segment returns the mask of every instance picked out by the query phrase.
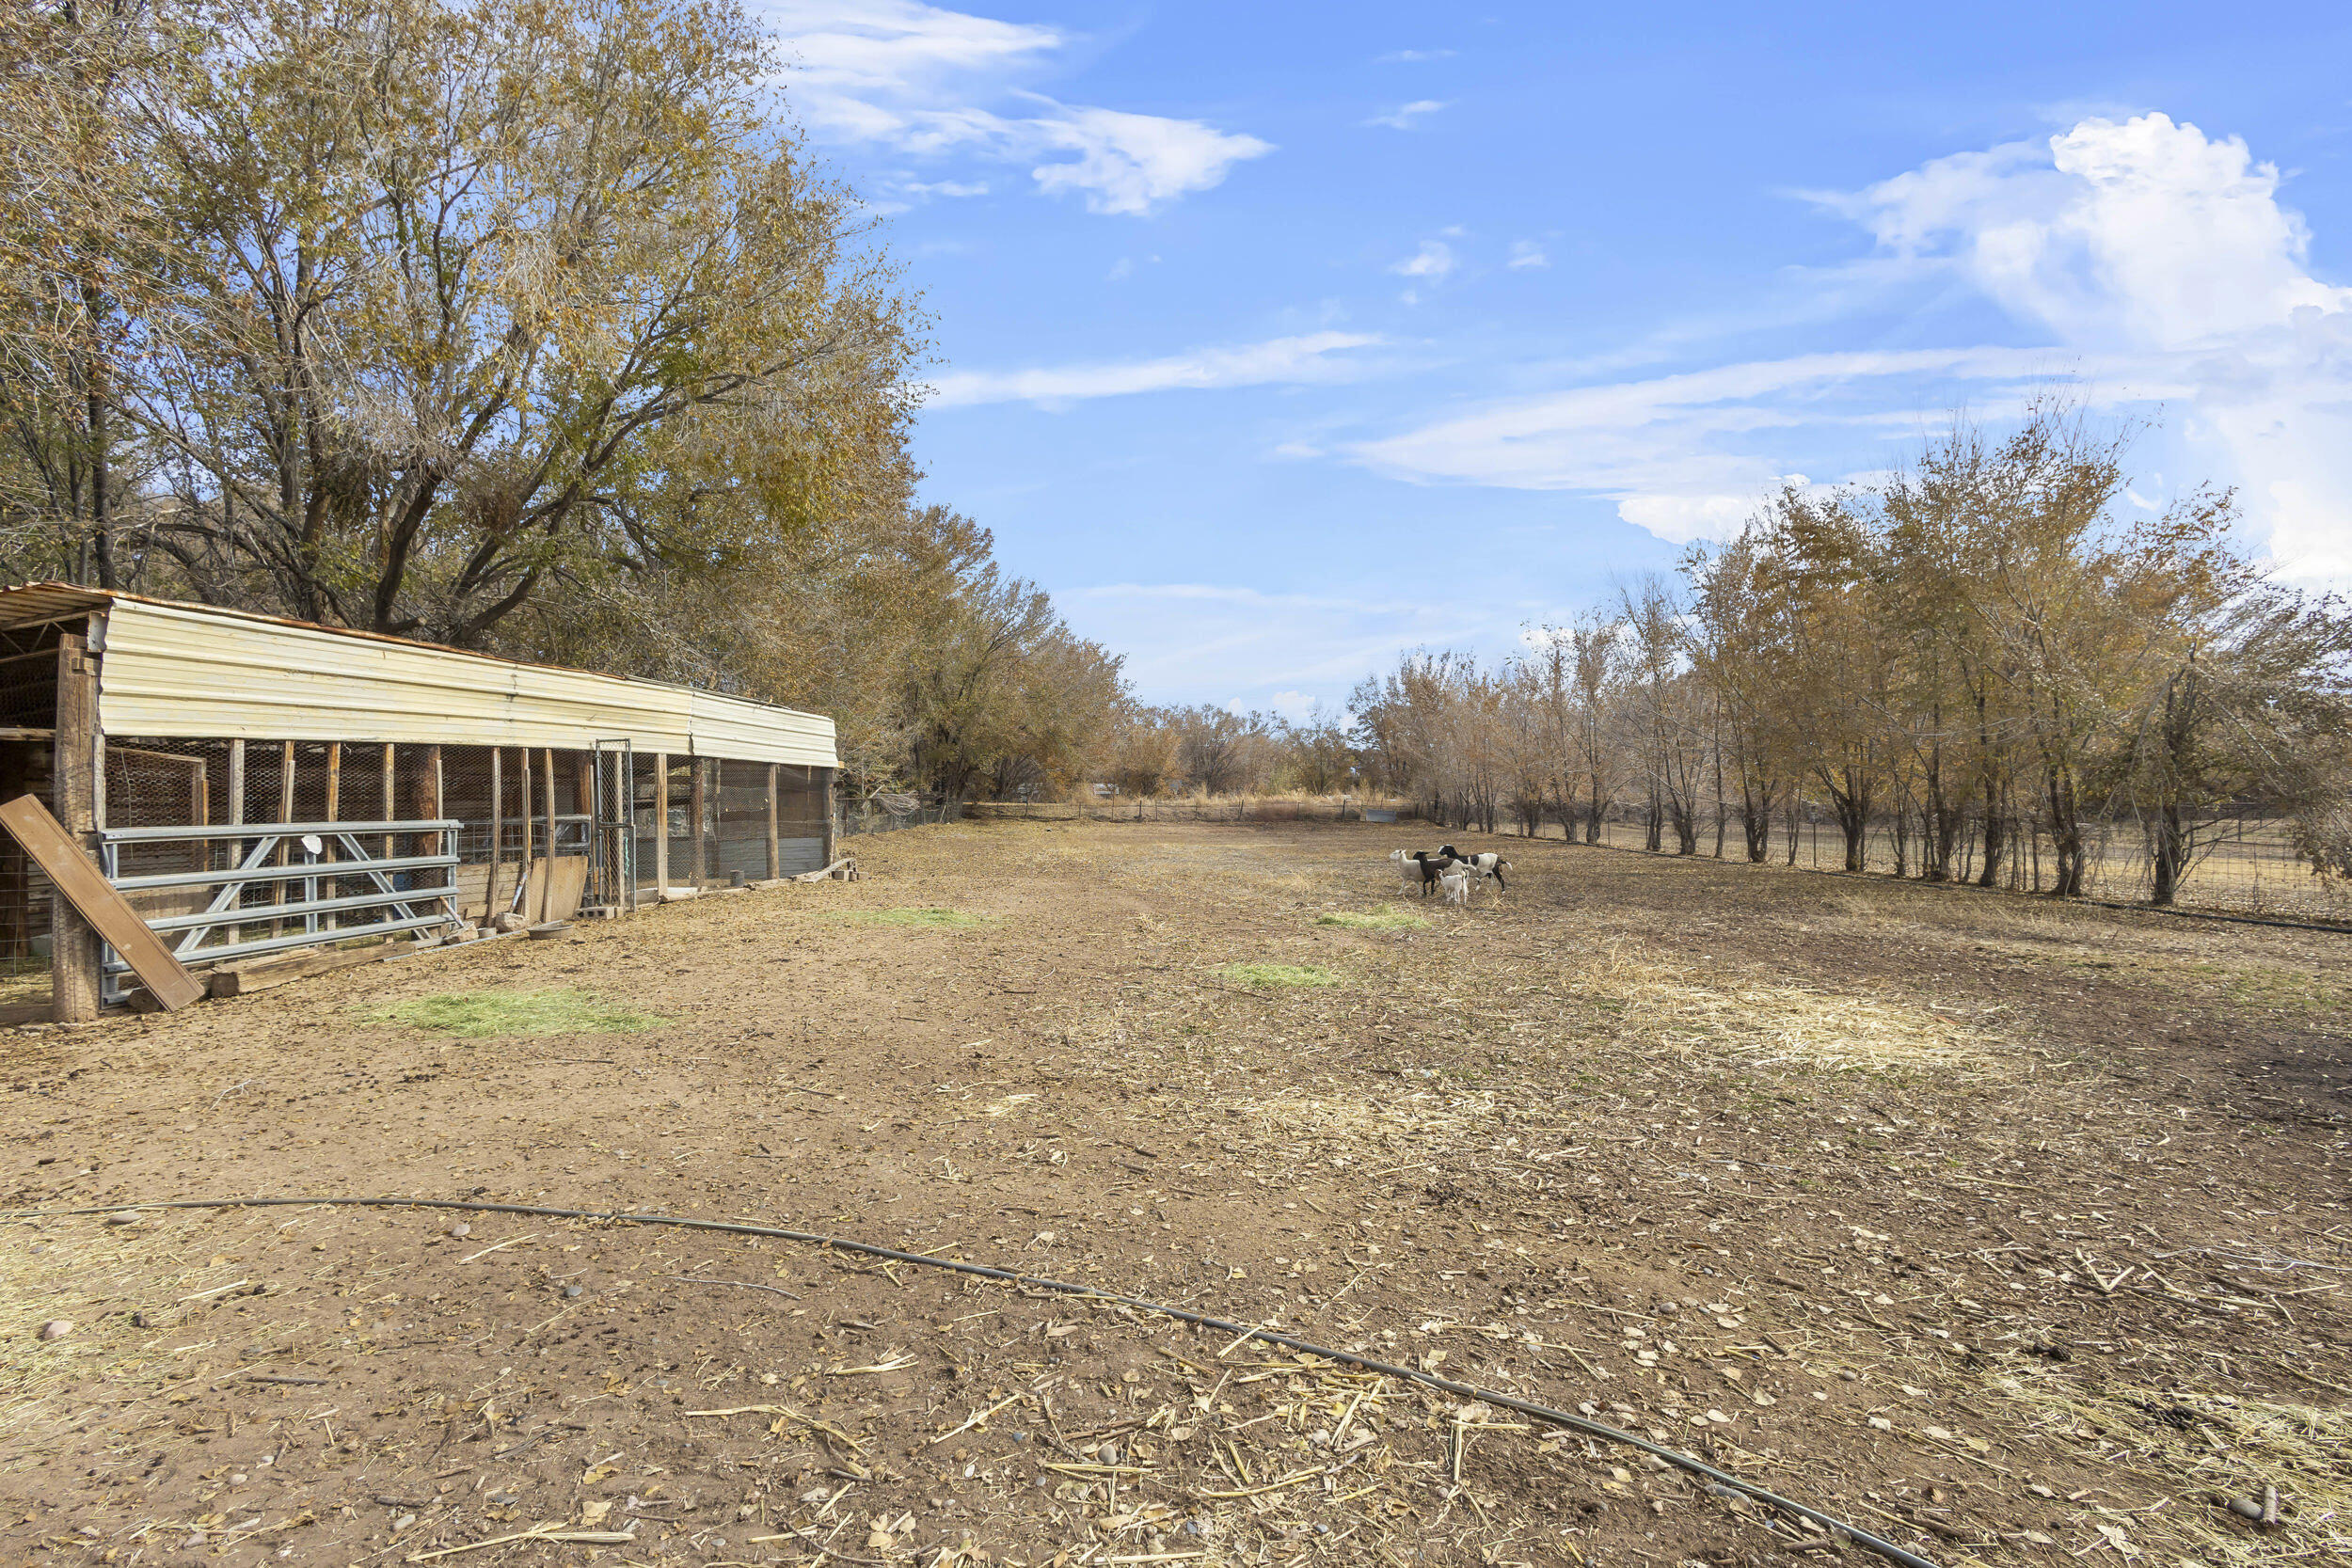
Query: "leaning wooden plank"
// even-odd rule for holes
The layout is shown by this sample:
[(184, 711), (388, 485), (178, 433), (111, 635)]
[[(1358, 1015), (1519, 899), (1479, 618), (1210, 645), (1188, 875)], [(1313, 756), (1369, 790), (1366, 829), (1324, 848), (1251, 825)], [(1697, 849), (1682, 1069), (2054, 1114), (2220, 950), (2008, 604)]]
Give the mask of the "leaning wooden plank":
[(843, 879), (856, 879), (855, 860), (845, 856), (819, 870), (802, 874), (788, 879), (794, 882), (806, 883), (839, 878)]
[(206, 988), (193, 977), (95, 866), (37, 797), (27, 794), (0, 806), (0, 825), (12, 834), (79, 912), (123, 958), (166, 1010), (176, 1010), (204, 997)]

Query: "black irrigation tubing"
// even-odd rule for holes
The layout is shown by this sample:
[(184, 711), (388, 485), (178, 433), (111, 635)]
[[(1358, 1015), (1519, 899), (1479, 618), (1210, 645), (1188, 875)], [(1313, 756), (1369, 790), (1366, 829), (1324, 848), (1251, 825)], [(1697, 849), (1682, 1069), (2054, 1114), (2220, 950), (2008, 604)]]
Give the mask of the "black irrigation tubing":
[(1581, 1434), (1639, 1449), (1726, 1490), (1804, 1519), (1906, 1568), (1936, 1568), (1931, 1562), (1864, 1528), (1765, 1489), (1697, 1458), (1590, 1418), (1411, 1369), (1326, 1347), (1272, 1330), (1083, 1285), (818, 1234), (759, 1225), (628, 1212), (596, 1212), (475, 1200), (347, 1196), (249, 1197), (151, 1201), (58, 1210), (14, 1211), (0, 1216), (8, 1220), (107, 1214), (135, 1210), (319, 1206), (443, 1209), (621, 1224), (667, 1226), (779, 1239), (918, 1265), (1132, 1307), (1246, 1338), (1252, 1338), (1510, 1410)]
[[(2050, 895), (1958, 881), (1932, 883), (1918, 879), (1894, 879), (1889, 874), (1778, 863), (1769, 861), (1755, 863), (1701, 855), (1685, 856), (1665, 851), (1573, 840), (1558, 841), (1574, 847), (1648, 856), (1667, 861), (1731, 867), (1754, 867), (1834, 878), (1850, 877), (1876, 878), (1901, 886), (2010, 896), (2046, 898)], [(2352, 925), (2318, 923), (2077, 896), (2051, 901), (2057, 907), (2090, 907), (2130, 913), (2345, 935), (2352, 935)], [(1530, 843), (1550, 842), (1530, 837)]]

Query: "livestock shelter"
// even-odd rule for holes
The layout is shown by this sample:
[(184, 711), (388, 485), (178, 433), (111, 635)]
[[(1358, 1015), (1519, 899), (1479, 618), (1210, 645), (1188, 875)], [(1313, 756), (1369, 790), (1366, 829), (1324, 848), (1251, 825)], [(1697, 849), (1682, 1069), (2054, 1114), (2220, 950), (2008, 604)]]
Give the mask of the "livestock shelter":
[[(468, 934), (507, 913), (521, 921), (618, 914), (700, 888), (818, 870), (833, 861), (835, 732), (832, 720), (706, 690), (539, 665), (394, 637), (110, 591), (46, 583), (0, 590), (0, 801), (36, 796), (186, 967), (215, 966), (288, 951), (420, 935)], [(60, 898), (23, 847), (0, 833), (0, 1019), (84, 1018), (128, 993), (126, 966)]]

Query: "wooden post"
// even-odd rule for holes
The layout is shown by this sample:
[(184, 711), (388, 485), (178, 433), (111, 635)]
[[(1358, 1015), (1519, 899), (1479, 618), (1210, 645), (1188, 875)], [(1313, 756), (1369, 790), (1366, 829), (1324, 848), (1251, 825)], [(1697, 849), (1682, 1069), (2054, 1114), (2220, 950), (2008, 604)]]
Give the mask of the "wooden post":
[[(328, 822), (340, 821), (340, 803), (343, 745), (341, 741), (328, 744), (325, 820)], [(310, 917), (311, 928), (336, 929), (339, 924), (338, 917), (330, 913), (323, 917), (314, 913)], [(317, 901), (321, 879), (315, 877), (305, 880), (305, 900)], [(329, 845), (326, 851), (331, 854), (334, 847)], [(330, 880), (326, 886), (338, 885)]]
[[(296, 744), (288, 740), (281, 745), (281, 773), (278, 821), (281, 824), (293, 822), (295, 795)], [(292, 846), (281, 836), (275, 859), (280, 869), (290, 864)], [(280, 878), (273, 884), (273, 902), (282, 905), (287, 902), (287, 882)], [(273, 921), (271, 927), (272, 937), (279, 935), (283, 927)]]
[[(78, 849), (95, 851), (98, 802), (96, 773), (103, 740), (98, 726), (97, 670), (82, 634), (63, 634), (57, 643), (56, 705), (53, 741), (52, 782), (56, 815)], [(51, 897), (53, 1020), (62, 1022), (83, 1022), (98, 1017), (103, 987), (101, 941), (68, 898), (53, 888)]]
[[(437, 820), (445, 817), (444, 779), (441, 746), (434, 745), (426, 748), (426, 766), (430, 793), (430, 816)], [(435, 853), (453, 853), (456, 847), (455, 832), (442, 829), (419, 841), (433, 844)], [(455, 869), (453, 865), (445, 871), (445, 886), (453, 890), (455, 882)], [(460, 916), (457, 898), (452, 896), (449, 906), (453, 921)], [(416, 879), (412, 875), (411, 886), (416, 886)]]
[(707, 760), (697, 757), (691, 761), (690, 812), (692, 841), (691, 861), (692, 881), (697, 888), (701, 887), (708, 879), (708, 859), (706, 836), (707, 779)]
[(822, 865), (831, 866), (836, 859), (835, 800), (835, 784), (836, 769), (828, 768), (824, 770), (823, 803), (824, 819), (821, 839), (820, 858)]
[(502, 780), (502, 749), (493, 746), (490, 758), (490, 860), (485, 890), (485, 923), (493, 922), (498, 911), (496, 907), (497, 890), (502, 860), (503, 805)]
[(658, 904), (666, 896), (670, 876), (669, 848), (669, 814), (670, 810), (669, 758), (668, 753), (656, 753), (654, 757), (656, 781), (655, 816), (655, 863)]
[[(584, 854), (588, 861), (589, 882), (601, 882), (604, 839), (595, 810), (595, 757), (594, 752), (582, 751), (573, 752), (574, 814), (588, 817), (585, 832)], [(582, 902), (589, 896), (584, 883)]]
[[(230, 742), (228, 794), (228, 823), (232, 826), (241, 826), (245, 823), (246, 742), (240, 737)], [(241, 866), (245, 860), (242, 840), (229, 840), (229, 863), (230, 868)], [(241, 927), (230, 926), (226, 932), (227, 942), (232, 944), (242, 941)]]
[[(389, 821), (400, 819), (396, 800), (396, 746), (388, 742), (382, 748), (381, 769), (381, 792), (383, 806), (383, 820)], [(388, 833), (383, 837), (382, 853), (387, 860), (397, 854), (395, 835)]]
[[(531, 805), (531, 759), (528, 748), (518, 747), (518, 793), (520, 843), (516, 899), (520, 900), (526, 895), (533, 848), (533, 820)], [(528, 917), (527, 904), (518, 904), (521, 912)]]
[(555, 805), (555, 766), (553, 749), (543, 749), (542, 757), (544, 779), (542, 787), (546, 830), (545, 874), (543, 879), (539, 918), (543, 923), (550, 919), (555, 861), (558, 840)]
[(779, 835), (779, 784), (780, 765), (772, 762), (767, 768), (766, 793), (767, 823), (766, 846), (767, 849), (767, 878), (772, 881), (782, 876)]

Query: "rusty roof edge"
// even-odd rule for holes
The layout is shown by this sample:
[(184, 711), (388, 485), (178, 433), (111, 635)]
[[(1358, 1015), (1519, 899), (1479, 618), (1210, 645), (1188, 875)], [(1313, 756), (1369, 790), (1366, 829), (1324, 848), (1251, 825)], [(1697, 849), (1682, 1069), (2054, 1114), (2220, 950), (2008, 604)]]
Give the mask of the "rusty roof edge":
[[(12, 595), (38, 594), (49, 600), (95, 610), (116, 602), (128, 602), (175, 610), (350, 638), (527, 669), (548, 670), (637, 687), (744, 703), (760, 708), (832, 722), (831, 717), (730, 693), (464, 649), (439, 643), (260, 612), (67, 583), (40, 581), (0, 588), (0, 627), (39, 623), (12, 621), (8, 613)], [(55, 614), (42, 614), (38, 620), (56, 619)]]

